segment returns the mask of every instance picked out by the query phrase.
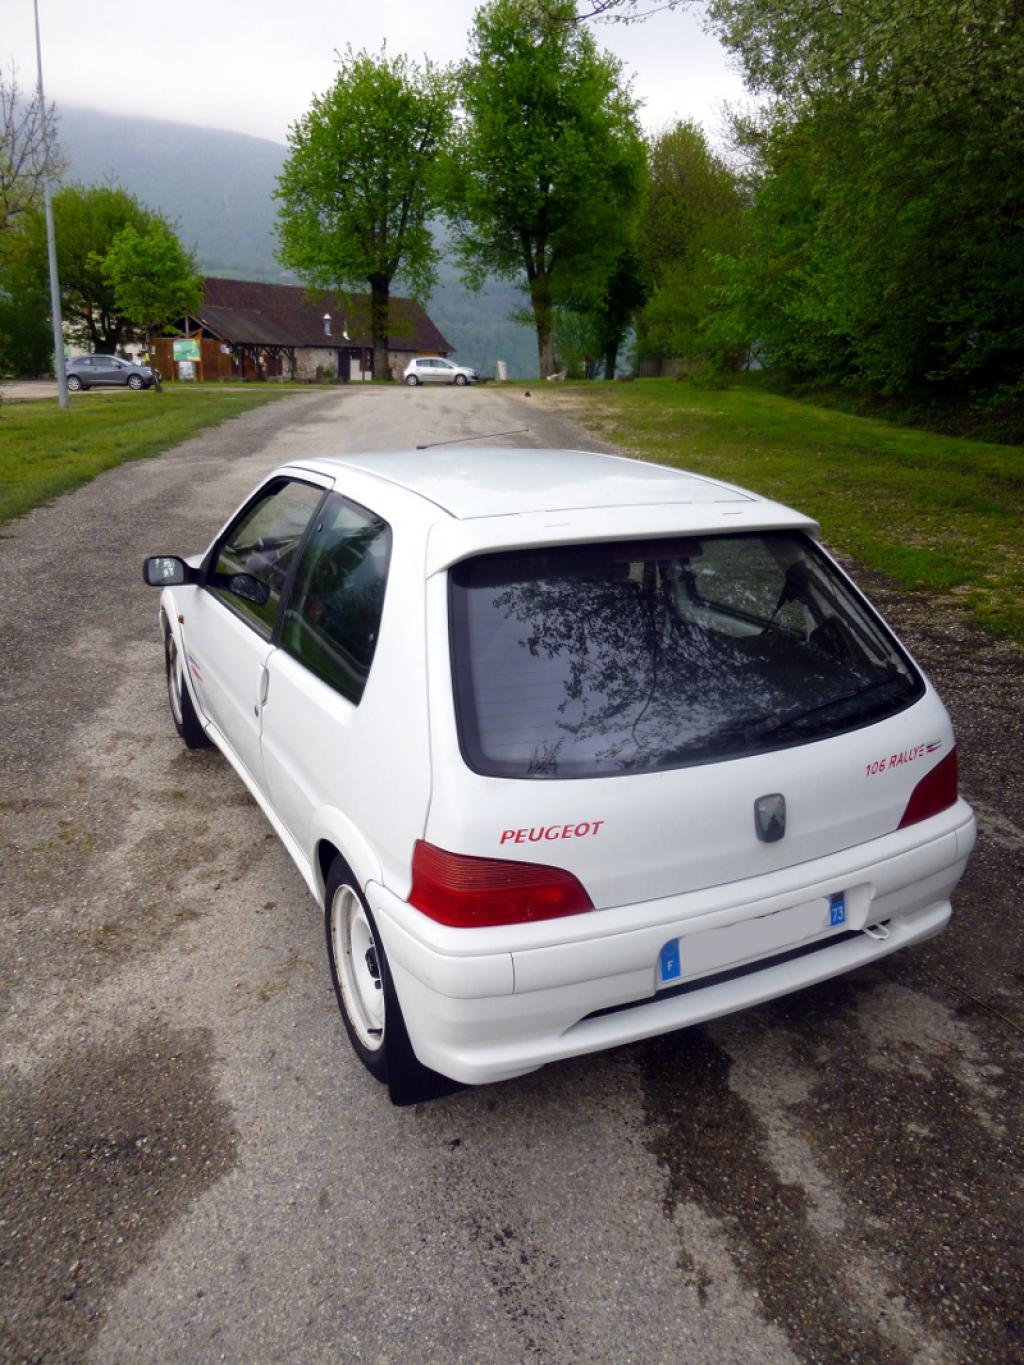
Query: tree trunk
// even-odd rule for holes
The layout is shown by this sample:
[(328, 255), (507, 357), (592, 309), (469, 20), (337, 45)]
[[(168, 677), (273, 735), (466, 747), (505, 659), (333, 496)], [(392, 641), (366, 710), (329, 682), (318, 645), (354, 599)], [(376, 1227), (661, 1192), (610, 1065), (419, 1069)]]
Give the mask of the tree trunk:
[(553, 329), (553, 314), (548, 279), (542, 276), (534, 279), (530, 286), (531, 302), (534, 314), (538, 348), (539, 372), (542, 379), (555, 372), (556, 362), (554, 350)]
[(614, 380), (616, 366), (618, 347), (618, 343), (612, 343), (606, 348), (604, 360), (605, 371), (604, 376), (605, 380)]
[(376, 275), (368, 277), (371, 288), (371, 328), (373, 344), (373, 377), (378, 380), (389, 380), (391, 376), (389, 364), (388, 345), (390, 280), (383, 276)]

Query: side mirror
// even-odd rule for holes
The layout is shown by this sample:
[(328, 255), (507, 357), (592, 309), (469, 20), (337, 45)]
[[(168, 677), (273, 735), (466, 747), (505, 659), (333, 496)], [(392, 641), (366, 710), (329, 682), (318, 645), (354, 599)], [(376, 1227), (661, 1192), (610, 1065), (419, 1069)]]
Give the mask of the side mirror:
[(234, 595), (258, 606), (263, 606), (268, 602), (270, 595), (270, 590), (268, 586), (250, 574), (244, 573), (238, 573), (230, 577), (227, 586), (229, 591)]
[(160, 587), (175, 586), (195, 581), (194, 572), (179, 556), (167, 555), (146, 557), (143, 566), (143, 577), (147, 585)]

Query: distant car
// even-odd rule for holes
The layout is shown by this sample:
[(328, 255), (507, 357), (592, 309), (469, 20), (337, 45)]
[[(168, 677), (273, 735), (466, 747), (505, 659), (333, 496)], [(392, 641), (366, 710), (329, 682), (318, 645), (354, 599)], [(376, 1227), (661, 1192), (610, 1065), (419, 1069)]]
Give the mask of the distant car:
[(66, 369), (68, 389), (73, 392), (83, 391), (95, 386), (126, 386), (134, 390), (148, 389), (158, 381), (159, 375), (153, 368), (110, 355), (95, 354), (76, 357), (68, 361)]
[(463, 386), (477, 382), (478, 376), (474, 369), (456, 364), (440, 357), (416, 357), (409, 361), (403, 372), (403, 381), (410, 386), (416, 386), (423, 383), (445, 383)]
[[(939, 696), (903, 647), (822, 546), (812, 519), (733, 486), (652, 464), (579, 451), (443, 450), (298, 459), (265, 478), (201, 555), (148, 558), (145, 581), (163, 588), (159, 612), (173, 725), (189, 747), (215, 742), (248, 786), (324, 910), (329, 963), (343, 1019), (357, 1055), (399, 1103), (422, 1097), (439, 1075), (469, 1084), (504, 1080), (555, 1061), (666, 1033), (820, 982), (937, 935), (951, 919), (950, 899), (975, 841), (975, 816), (958, 794), (955, 737)], [(808, 1005), (832, 1028), (831, 1003), (821, 996)]]

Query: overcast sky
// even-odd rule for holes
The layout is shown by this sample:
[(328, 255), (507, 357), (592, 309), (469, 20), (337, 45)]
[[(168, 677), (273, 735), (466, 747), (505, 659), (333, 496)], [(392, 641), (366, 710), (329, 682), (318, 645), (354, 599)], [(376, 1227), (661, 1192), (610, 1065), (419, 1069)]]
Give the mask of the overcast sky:
[[(376, 51), (386, 39), (389, 51), (446, 63), (465, 55), (466, 38), (478, 0), (254, 0), (208, 0), (207, 4), (91, 3), (87, 0), (39, 0), (46, 95), (58, 103), (85, 106), (125, 115), (156, 117), (240, 131), (283, 143), (290, 123), (307, 109), (311, 96), (330, 87), (336, 71), (335, 52), (348, 46)], [(712, 140), (719, 141), (721, 104), (743, 100), (743, 85), (717, 40), (704, 34), (696, 14), (663, 12), (635, 26), (605, 25), (593, 27), (598, 41), (619, 56), (644, 103), (642, 118), (650, 129), (681, 117), (702, 121)], [(0, 55), (6, 67), (14, 59), (22, 86), (34, 85), (36, 68), (32, 0), (0, 0)]]

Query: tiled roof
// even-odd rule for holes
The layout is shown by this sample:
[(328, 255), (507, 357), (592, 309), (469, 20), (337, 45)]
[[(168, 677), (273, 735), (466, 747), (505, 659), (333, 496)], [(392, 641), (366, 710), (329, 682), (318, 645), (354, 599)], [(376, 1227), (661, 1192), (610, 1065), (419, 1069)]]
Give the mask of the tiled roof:
[[(301, 346), (344, 346), (346, 331), (351, 345), (372, 346), (369, 321), (370, 303), (369, 295), (308, 295), (303, 287), (209, 277), (204, 280), (204, 301), (199, 320), (224, 341), (236, 344), (266, 344)], [(414, 352), (427, 351), (450, 354), (454, 349), (415, 300), (393, 296), (390, 301), (391, 334), (388, 341), (389, 350)], [(331, 313), (331, 336), (324, 335), (323, 314)]]

